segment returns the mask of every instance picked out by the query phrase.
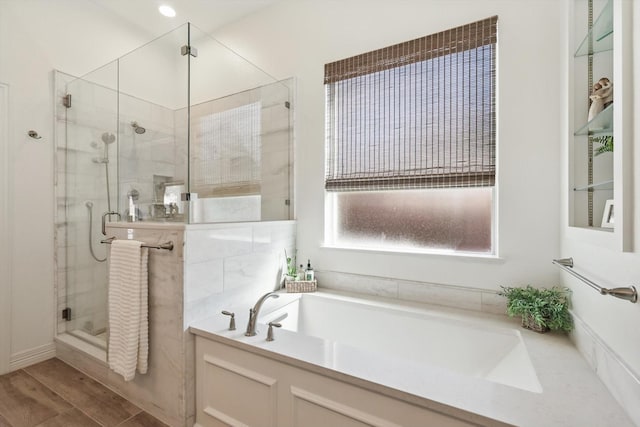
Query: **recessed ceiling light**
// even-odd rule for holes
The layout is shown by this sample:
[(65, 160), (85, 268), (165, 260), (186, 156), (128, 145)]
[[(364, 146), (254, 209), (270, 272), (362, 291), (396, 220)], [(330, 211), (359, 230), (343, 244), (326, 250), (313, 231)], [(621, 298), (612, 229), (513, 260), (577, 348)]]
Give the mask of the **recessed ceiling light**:
[(160, 5), (158, 11), (163, 15), (167, 17), (174, 17), (176, 16), (176, 12), (171, 6), (165, 5)]

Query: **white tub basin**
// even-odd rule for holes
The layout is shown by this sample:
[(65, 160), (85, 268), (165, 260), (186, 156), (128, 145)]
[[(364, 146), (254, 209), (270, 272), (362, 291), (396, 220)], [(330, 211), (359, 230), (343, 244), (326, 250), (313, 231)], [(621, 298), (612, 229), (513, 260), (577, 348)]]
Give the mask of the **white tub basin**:
[(280, 318), (286, 313), (287, 317), (280, 321), (283, 328), (297, 333), (332, 341), (334, 345), (329, 346), (336, 367), (357, 364), (357, 360), (369, 354), (383, 355), (400, 363), (404, 361), (417, 366), (426, 365), (452, 370), (460, 374), (483, 379), (541, 394), (542, 389), (518, 329), (479, 327), (467, 321), (433, 315), (412, 307), (341, 296), (333, 294), (312, 293), (300, 295), (288, 303), (262, 316), (259, 322), (264, 323)]

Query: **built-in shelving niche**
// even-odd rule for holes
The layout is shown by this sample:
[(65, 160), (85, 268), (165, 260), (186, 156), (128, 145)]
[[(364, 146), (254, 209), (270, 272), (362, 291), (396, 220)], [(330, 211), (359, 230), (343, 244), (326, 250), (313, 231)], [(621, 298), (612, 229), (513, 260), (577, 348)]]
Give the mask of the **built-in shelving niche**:
[[(613, 5), (612, 0), (605, 2), (578, 0), (576, 4), (576, 40), (581, 40), (574, 55), (574, 71), (575, 85), (574, 108), (573, 157), (572, 161), (573, 179), (572, 192), (573, 212), (571, 225), (596, 230), (612, 232), (614, 228), (602, 227), (603, 214), (608, 202), (614, 198), (615, 183), (612, 153), (595, 154), (595, 150), (600, 146), (598, 141), (604, 137), (614, 137), (614, 104), (609, 105), (591, 120), (587, 121), (589, 106), (589, 97), (591, 86), (603, 76), (613, 81), (613, 42), (614, 36)], [(601, 8), (590, 27), (583, 8), (592, 7), (592, 14), (599, 5)], [(579, 33), (583, 33), (583, 39), (579, 38)]]
[[(570, 67), (572, 87), (570, 101), (572, 125), (569, 141), (568, 231), (570, 236), (595, 245), (608, 247), (613, 250), (628, 251), (632, 249), (633, 195), (631, 191), (632, 165), (631, 147), (633, 143), (633, 112), (632, 91), (624, 89), (632, 87), (632, 4), (625, 0), (575, 0), (572, 8), (574, 52)], [(588, 122), (590, 86), (602, 77), (607, 77), (612, 81), (614, 90), (614, 102)], [(595, 155), (602, 137), (613, 137), (614, 151)], [(602, 228), (605, 209), (612, 199), (614, 223)], [(593, 26), (588, 28), (588, 12), (589, 2), (592, 6)]]

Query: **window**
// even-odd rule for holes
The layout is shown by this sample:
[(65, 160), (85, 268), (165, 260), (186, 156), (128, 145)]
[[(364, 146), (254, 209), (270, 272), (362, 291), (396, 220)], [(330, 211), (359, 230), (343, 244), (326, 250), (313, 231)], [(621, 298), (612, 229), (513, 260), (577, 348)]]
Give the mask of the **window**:
[(497, 16), (325, 65), (326, 117), (326, 169), (327, 243), (343, 246), (380, 247), (387, 249), (425, 248), (450, 251), (493, 253), (493, 246), (496, 134), (495, 95)]

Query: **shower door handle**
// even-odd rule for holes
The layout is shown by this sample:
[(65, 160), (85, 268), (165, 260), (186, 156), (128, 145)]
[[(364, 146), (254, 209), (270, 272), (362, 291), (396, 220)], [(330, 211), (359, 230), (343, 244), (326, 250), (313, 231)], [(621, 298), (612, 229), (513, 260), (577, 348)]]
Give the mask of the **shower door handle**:
[(105, 212), (102, 216), (102, 226), (101, 230), (103, 235), (106, 236), (106, 218), (107, 216), (116, 215), (118, 216), (119, 220), (121, 220), (121, 215), (117, 212), (111, 211), (113, 212)]

